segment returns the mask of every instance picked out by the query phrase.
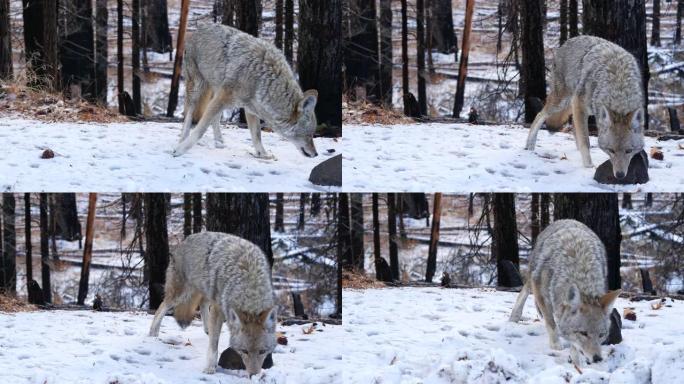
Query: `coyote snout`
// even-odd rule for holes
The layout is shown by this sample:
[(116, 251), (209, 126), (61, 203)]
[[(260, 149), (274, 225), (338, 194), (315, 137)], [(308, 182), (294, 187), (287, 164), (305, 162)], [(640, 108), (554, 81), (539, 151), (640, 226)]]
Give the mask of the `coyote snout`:
[(610, 110), (606, 107), (602, 107), (597, 120), (597, 124), (599, 131), (598, 142), (599, 148), (609, 156), (613, 169), (614, 176), (618, 179), (624, 178), (628, 171), (629, 165), (633, 156), (641, 151), (644, 145), (642, 131), (643, 133), (642, 113), (640, 108), (625, 114), (614, 112)]
[(539, 236), (529, 257), (528, 278), (516, 301), (510, 317), (511, 322), (520, 320), (526, 298), (532, 291), (537, 308), (544, 320), (552, 349), (561, 349), (560, 337), (566, 339), (571, 345), (570, 355), (573, 363), (580, 366), (584, 363), (598, 362), (602, 361), (601, 344), (607, 337), (610, 326), (609, 314), (613, 303), (619, 294), (620, 290), (606, 292), (606, 252), (603, 244), (596, 234), (584, 224), (573, 220), (558, 220), (546, 228)]

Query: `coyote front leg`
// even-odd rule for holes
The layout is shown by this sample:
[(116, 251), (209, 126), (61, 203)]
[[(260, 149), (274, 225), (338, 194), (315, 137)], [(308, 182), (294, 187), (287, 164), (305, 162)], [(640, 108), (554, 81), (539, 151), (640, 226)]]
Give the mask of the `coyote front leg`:
[(590, 152), (590, 146), (588, 130), (588, 118), (583, 105), (583, 100), (577, 96), (572, 98), (572, 108), (573, 120), (576, 142), (577, 147), (581, 155), (584, 167), (590, 168), (593, 167)]
[(157, 337), (159, 333), (161, 323), (166, 313), (170, 310), (170, 306), (168, 305), (167, 300), (163, 300), (159, 306), (156, 312), (149, 332), (149, 336)]
[(267, 159), (275, 159), (273, 155), (267, 152), (263, 146), (261, 139), (261, 134), (260, 121), (258, 117), (250, 113), (246, 112), (245, 114), (248, 126), (251, 134), (252, 142), (254, 146), (255, 150), (254, 156), (258, 158)]
[(204, 372), (208, 374), (213, 374), (216, 370), (218, 354), (218, 344), (221, 330), (224, 319), (217, 305), (212, 305), (209, 309), (208, 329), (209, 331), (209, 342), (207, 354), (206, 366)]

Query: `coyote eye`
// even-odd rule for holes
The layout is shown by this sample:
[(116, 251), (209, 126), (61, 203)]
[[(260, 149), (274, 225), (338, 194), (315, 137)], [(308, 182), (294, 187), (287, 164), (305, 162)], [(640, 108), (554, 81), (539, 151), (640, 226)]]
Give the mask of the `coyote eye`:
[(628, 150), (625, 150), (625, 154), (628, 154), (632, 152), (634, 150), (630, 149), (626, 149)]
[(260, 350), (259, 353), (261, 355), (263, 355), (267, 353), (267, 351), (265, 350)]
[(585, 337), (588, 337), (588, 333), (584, 331), (580, 331), (582, 332), (578, 332)]
[(615, 151), (612, 149), (607, 149), (608, 152), (612, 154), (615, 154)]
[(246, 350), (243, 349), (239, 351), (244, 354), (249, 354), (249, 352), (250, 351)]

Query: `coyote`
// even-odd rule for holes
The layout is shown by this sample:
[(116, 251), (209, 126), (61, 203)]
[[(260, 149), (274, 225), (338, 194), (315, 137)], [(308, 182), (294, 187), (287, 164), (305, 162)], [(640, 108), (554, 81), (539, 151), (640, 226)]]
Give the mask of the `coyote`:
[(579, 36), (568, 40), (556, 51), (551, 81), (551, 90), (544, 107), (535, 118), (530, 128), (526, 146), (526, 150), (534, 150), (538, 131), (545, 121), (550, 128), (559, 129), (572, 113), (576, 143), (581, 154), (584, 167), (592, 167), (587, 122), (589, 115), (596, 115), (598, 130), (598, 146), (609, 156), (615, 178), (620, 179), (625, 177), (632, 157), (641, 151), (644, 145), (643, 138), (643, 103), (642, 80), (639, 67), (634, 56), (620, 47), (606, 40), (592, 36)]
[(544, 319), (552, 349), (561, 349), (559, 335), (571, 343), (571, 359), (574, 364), (582, 366), (580, 355), (584, 355), (589, 363), (602, 361), (600, 344), (608, 335), (610, 323), (609, 316), (614, 300), (618, 297), (620, 290), (607, 292), (606, 271), (606, 252), (603, 244), (596, 234), (584, 224), (573, 220), (558, 220), (547, 227), (539, 236), (529, 258), (528, 278), (517, 298), (509, 320), (515, 322), (520, 320), (527, 295), (532, 291), (538, 311)]
[(251, 242), (229, 234), (210, 232), (192, 234), (172, 252), (166, 275), (165, 293), (163, 301), (157, 310), (149, 332), (150, 336), (158, 336), (162, 319), (169, 310), (174, 309), (174, 318), (183, 329), (190, 324), (199, 305), (204, 328), (210, 339), (205, 370), (209, 374), (216, 372), (218, 343), (223, 321), (227, 322), (230, 333), (230, 345), (241, 357), (250, 376), (260, 372), (264, 360), (276, 346), (275, 329), (277, 318), (277, 310), (273, 293), (268, 262), (263, 252)]
[[(254, 157), (272, 159), (273, 155), (266, 152), (261, 141), (260, 119), (264, 120), (275, 131), (291, 142), (307, 157), (318, 156), (312, 138), (318, 122), (314, 112), (318, 95), (316, 89), (302, 92), (283, 54), (274, 45), (233, 28), (214, 23), (199, 23), (197, 29), (188, 39), (185, 51), (184, 77), (186, 82), (185, 117), (180, 141), (173, 152), (174, 157), (182, 155), (200, 139), (209, 126), (213, 126), (216, 147), (224, 147), (219, 126), (221, 113), (227, 106), (242, 107), (245, 111), (245, 115), (255, 150)], [(191, 134), (191, 126), (197, 123)]]

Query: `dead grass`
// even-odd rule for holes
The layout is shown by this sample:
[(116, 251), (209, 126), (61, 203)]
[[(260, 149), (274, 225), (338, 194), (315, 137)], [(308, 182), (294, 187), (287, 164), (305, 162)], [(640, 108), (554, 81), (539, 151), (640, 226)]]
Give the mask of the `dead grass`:
[(91, 104), (81, 99), (66, 99), (62, 94), (52, 94), (44, 90), (27, 87), (24, 77), (19, 77), (13, 82), (0, 82), (0, 115), (11, 116), (16, 116), (48, 122), (95, 122), (100, 123), (123, 122), (128, 120), (114, 111), (103, 107)]
[(33, 305), (19, 300), (14, 296), (0, 295), (0, 312), (7, 313), (26, 312), (33, 311), (37, 310), (37, 307)]
[(342, 103), (343, 113), (343, 124), (382, 124), (386, 125), (395, 124), (408, 124), (415, 123), (414, 120), (403, 115), (403, 113), (386, 108), (364, 101), (350, 101), (345, 98)]
[(386, 285), (362, 274), (347, 270), (343, 270), (342, 275), (342, 288), (359, 289), (383, 288), (387, 286)]

